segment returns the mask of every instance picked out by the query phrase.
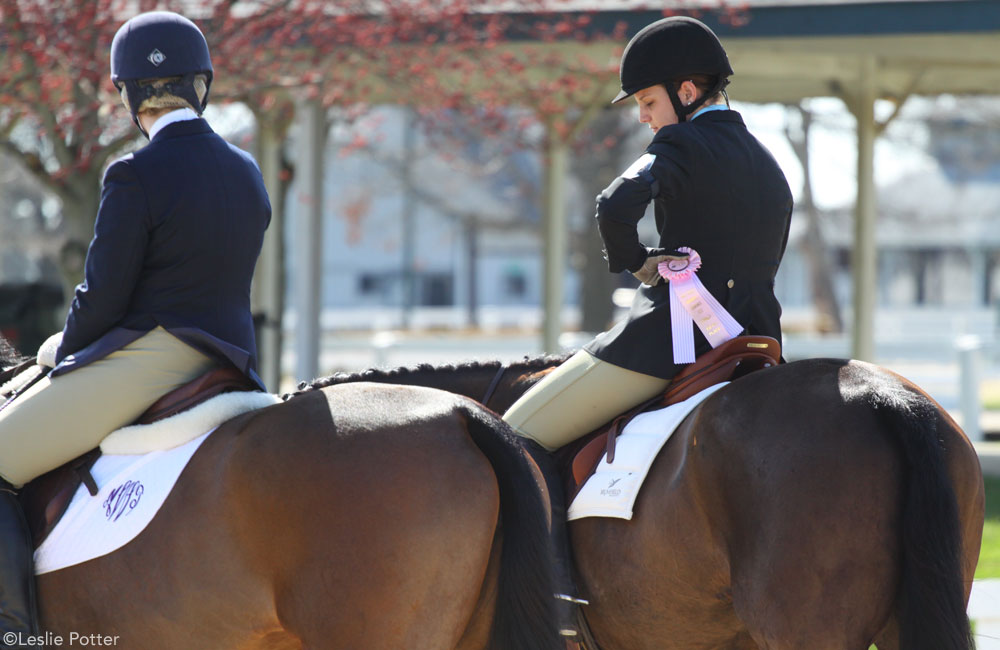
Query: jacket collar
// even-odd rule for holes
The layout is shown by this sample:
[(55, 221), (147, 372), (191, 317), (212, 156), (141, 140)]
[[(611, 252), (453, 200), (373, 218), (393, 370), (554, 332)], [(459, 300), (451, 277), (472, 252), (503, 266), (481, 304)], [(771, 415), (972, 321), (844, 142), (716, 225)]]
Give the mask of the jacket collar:
[(730, 110), (717, 110), (709, 111), (700, 115), (696, 120), (688, 121), (663, 127), (654, 135), (650, 145), (663, 141), (670, 140), (673, 136), (671, 135), (679, 132), (674, 129), (704, 128), (707, 124), (716, 123), (733, 123), (745, 126), (742, 116), (737, 111), (729, 109)]
[(697, 120), (690, 121), (691, 124), (709, 122), (733, 122), (741, 124), (744, 123), (740, 113), (731, 109), (726, 110), (713, 110), (705, 112), (698, 116)]
[(169, 124), (164, 127), (155, 134), (151, 142), (155, 142), (176, 137), (204, 134), (213, 132), (207, 121), (203, 117), (198, 119), (175, 122)]

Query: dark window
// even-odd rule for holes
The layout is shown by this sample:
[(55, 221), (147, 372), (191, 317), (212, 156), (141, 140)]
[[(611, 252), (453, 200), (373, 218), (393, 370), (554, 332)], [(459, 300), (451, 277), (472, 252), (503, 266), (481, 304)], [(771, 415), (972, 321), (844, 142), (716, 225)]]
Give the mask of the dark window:
[(419, 277), (420, 285), (420, 304), (427, 306), (449, 306), (454, 304), (453, 277), (449, 274), (427, 274)]
[(509, 271), (504, 275), (503, 282), (503, 286), (505, 294), (510, 297), (523, 297), (527, 291), (527, 283), (526, 278), (522, 272), (518, 271)]
[(381, 275), (368, 273), (358, 276), (358, 292), (364, 295), (381, 295), (387, 293), (389, 286), (389, 278)]

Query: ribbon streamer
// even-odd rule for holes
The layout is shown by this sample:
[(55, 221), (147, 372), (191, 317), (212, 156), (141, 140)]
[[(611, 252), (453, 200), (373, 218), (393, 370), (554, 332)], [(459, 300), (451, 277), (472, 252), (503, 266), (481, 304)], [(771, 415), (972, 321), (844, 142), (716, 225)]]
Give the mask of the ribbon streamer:
[(739, 335), (744, 329), (712, 295), (695, 274), (701, 266), (701, 259), (697, 252), (688, 247), (680, 247), (679, 251), (688, 254), (688, 260), (673, 260), (662, 262), (658, 265), (658, 271), (669, 283), (672, 330), (673, 356), (675, 363), (693, 363), (695, 359), (693, 324), (697, 325), (713, 348)]

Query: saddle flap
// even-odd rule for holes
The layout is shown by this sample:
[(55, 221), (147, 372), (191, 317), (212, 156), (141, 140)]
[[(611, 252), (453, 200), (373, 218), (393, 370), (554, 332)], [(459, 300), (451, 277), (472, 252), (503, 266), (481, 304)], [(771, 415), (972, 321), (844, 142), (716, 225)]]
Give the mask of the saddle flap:
[(602, 434), (592, 434), (572, 458), (570, 476), (571, 488), (567, 494), (574, 495), (586, 480), (600, 461), (605, 451), (607, 443), (607, 431)]
[(181, 386), (160, 398), (152, 405), (136, 420), (136, 424), (150, 424), (189, 409), (221, 393), (236, 391), (255, 391), (260, 390), (248, 377), (234, 367), (228, 366), (211, 370), (188, 383)]
[[(95, 449), (31, 481), (24, 487), (19, 496), (35, 548), (39, 547), (56, 525), (68, 507), (81, 483), (85, 483), (93, 496), (98, 491), (89, 470), (101, 454), (100, 449)], [(211, 370), (192, 381), (163, 396), (143, 413), (135, 423), (149, 424), (166, 418), (193, 407), (221, 393), (235, 391), (257, 391), (257, 386), (234, 366)]]
[(97, 492), (90, 470), (101, 454), (100, 449), (95, 449), (33, 480), (23, 487), (18, 495), (35, 550), (42, 544), (54, 528), (70, 504), (81, 483), (86, 483), (92, 496)]

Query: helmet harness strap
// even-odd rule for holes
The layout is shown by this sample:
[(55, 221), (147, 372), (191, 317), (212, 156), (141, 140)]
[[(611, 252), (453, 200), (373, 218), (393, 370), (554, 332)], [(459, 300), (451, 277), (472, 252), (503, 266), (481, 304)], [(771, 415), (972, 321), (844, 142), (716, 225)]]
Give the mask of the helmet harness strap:
[(208, 89), (206, 88), (205, 96), (200, 100), (195, 89), (195, 79), (198, 74), (205, 74), (201, 72), (195, 73), (184, 74), (179, 80), (166, 82), (161, 85), (147, 84), (140, 85), (137, 80), (128, 79), (121, 82), (124, 87), (130, 113), (133, 121), (145, 137), (150, 137), (142, 126), (138, 116), (139, 108), (143, 102), (154, 97), (166, 95), (172, 95), (184, 99), (201, 115), (208, 102)]
[(674, 86), (674, 82), (667, 81), (663, 84), (666, 89), (679, 121), (680, 122), (686, 122), (688, 116), (696, 111), (704, 102), (722, 92), (728, 108), (729, 100), (728, 95), (725, 90), (729, 83), (729, 79), (724, 77), (719, 77), (713, 87), (689, 104), (685, 106), (681, 101)]

